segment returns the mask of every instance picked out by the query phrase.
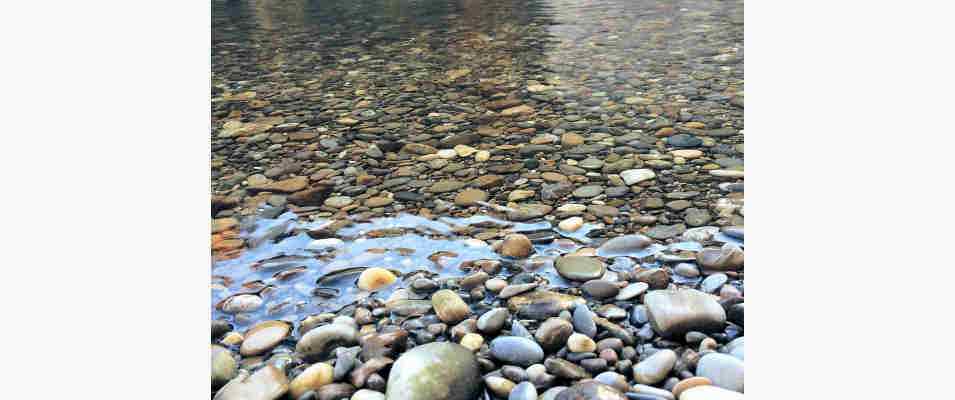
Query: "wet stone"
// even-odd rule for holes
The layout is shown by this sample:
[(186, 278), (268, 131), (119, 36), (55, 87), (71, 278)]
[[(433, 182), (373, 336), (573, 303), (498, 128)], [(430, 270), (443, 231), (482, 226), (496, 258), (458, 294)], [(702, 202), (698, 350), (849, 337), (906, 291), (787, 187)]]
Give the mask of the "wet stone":
[(603, 299), (616, 296), (619, 292), (619, 287), (612, 282), (603, 280), (589, 280), (582, 285), (581, 288), (585, 293), (594, 298)]
[(605, 267), (604, 263), (595, 257), (575, 256), (565, 256), (558, 258), (555, 262), (555, 267), (560, 275), (567, 279), (577, 281), (584, 281), (601, 278), (605, 271)]

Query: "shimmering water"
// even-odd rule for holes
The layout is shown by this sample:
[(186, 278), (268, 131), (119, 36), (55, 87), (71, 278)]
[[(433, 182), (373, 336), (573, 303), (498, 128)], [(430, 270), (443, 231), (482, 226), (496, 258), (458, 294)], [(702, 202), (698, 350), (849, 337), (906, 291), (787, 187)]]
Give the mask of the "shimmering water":
[(378, 88), (432, 80), (445, 80), (465, 71), (492, 84), (523, 86), (530, 83), (556, 87), (564, 98), (579, 97), (585, 107), (591, 100), (621, 100), (630, 95), (637, 104), (673, 105), (708, 102), (694, 112), (735, 113), (724, 101), (742, 90), (743, 28), (743, 2), (710, 0), (416, 0), (285, 0), (241, 1), (214, 1), (213, 6), (213, 91), (235, 92), (279, 90), (277, 98), (287, 104), (349, 88), (373, 95)]
[[(340, 279), (320, 279), (334, 272), (367, 267), (383, 267), (404, 275), (417, 271), (448, 277), (462, 276), (473, 271), (466, 261), (503, 259), (484, 242), (454, 234), (457, 229), (475, 225), (504, 228), (514, 232), (532, 232), (551, 231), (554, 237), (564, 236), (547, 222), (535, 223), (513, 223), (484, 216), (432, 220), (408, 214), (352, 224), (332, 232), (322, 233), (328, 238), (314, 239), (307, 234), (328, 226), (328, 221), (298, 223), (294, 214), (286, 213), (275, 219), (257, 219), (242, 235), (252, 246), (237, 258), (216, 262), (213, 267), (213, 297), (214, 317), (233, 319), (240, 326), (263, 319), (278, 319), (297, 320), (306, 315), (338, 309), (355, 301), (358, 296), (372, 295), (355, 287), (357, 273), (344, 274)], [(590, 225), (562, 238), (535, 245), (536, 256), (519, 264), (517, 268), (540, 268), (543, 276), (557, 284), (567, 284), (552, 270), (553, 257), (580, 247), (579, 239), (589, 240), (585, 234), (598, 226)], [(254, 294), (263, 300), (263, 305), (247, 312), (232, 313), (221, 301), (240, 294)], [(385, 298), (393, 290), (405, 285), (399, 282), (386, 289), (373, 294)]]
[[(546, 221), (534, 223), (516, 223), (485, 216), (431, 220), (408, 214), (353, 223), (332, 231), (332, 221), (299, 222), (294, 214), (289, 212), (274, 219), (250, 218), (242, 235), (252, 246), (236, 258), (215, 262), (212, 269), (212, 294), (213, 317), (230, 320), (242, 328), (262, 320), (281, 319), (296, 322), (309, 315), (337, 310), (365, 296), (375, 296), (384, 300), (396, 289), (408, 286), (400, 279), (421, 272), (436, 278), (459, 277), (478, 270), (472, 262), (482, 260), (503, 260), (506, 266), (496, 275), (504, 278), (522, 271), (532, 271), (543, 277), (547, 284), (559, 287), (570, 285), (554, 271), (553, 262), (556, 257), (579, 250), (589, 243), (588, 233), (602, 227), (598, 224), (587, 224), (574, 233), (563, 232)], [(455, 233), (474, 226), (531, 234), (550, 233), (549, 237), (534, 245), (535, 254), (526, 260), (513, 260), (495, 253), (485, 242)], [(607, 279), (613, 279), (614, 272), (632, 269), (637, 264), (650, 267), (680, 260), (678, 253), (700, 251), (703, 247), (699, 242), (681, 241), (666, 246), (655, 244), (643, 251), (610, 256)], [(394, 271), (400, 278), (395, 284), (372, 293), (358, 289), (355, 284), (360, 270), (369, 267), (381, 267)], [(226, 305), (230, 297), (255, 295), (262, 304), (237, 312)], [(718, 242), (743, 243), (719, 233), (713, 239)], [(324, 237), (316, 239), (309, 234)]]

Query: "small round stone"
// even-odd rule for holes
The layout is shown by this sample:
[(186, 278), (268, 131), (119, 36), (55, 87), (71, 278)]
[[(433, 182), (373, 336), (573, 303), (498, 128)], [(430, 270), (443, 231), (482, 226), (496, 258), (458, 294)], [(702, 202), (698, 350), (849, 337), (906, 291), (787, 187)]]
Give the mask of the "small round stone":
[(578, 333), (574, 333), (567, 339), (567, 345), (568, 349), (572, 352), (579, 353), (594, 352), (596, 349), (596, 343), (589, 337), (585, 335)]
[(460, 342), (461, 345), (475, 352), (480, 349), (484, 342), (484, 338), (480, 335), (475, 333), (466, 333), (462, 338)]
[(392, 284), (396, 281), (397, 277), (387, 269), (378, 267), (372, 267), (364, 270), (359, 277), (357, 285), (359, 289), (367, 291), (374, 291)]
[(511, 234), (506, 236), (501, 244), (500, 253), (505, 256), (521, 258), (526, 257), (533, 252), (533, 246), (528, 237), (522, 234)]
[(436, 291), (432, 296), (432, 304), (438, 317), (445, 323), (454, 324), (464, 320), (470, 314), (470, 310), (468, 306), (455, 291), (447, 289)]

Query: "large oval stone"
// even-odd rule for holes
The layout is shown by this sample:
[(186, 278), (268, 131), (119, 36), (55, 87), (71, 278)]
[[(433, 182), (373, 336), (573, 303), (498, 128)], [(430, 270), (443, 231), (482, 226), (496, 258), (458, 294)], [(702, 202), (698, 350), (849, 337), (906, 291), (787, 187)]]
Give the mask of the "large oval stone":
[(273, 348), (283, 341), (288, 336), (291, 331), (292, 327), (288, 322), (274, 320), (272, 321), (264, 321), (256, 325), (247, 331), (245, 338), (240, 348), (240, 354), (246, 357), (259, 355)]
[(471, 351), (461, 345), (445, 342), (437, 342), (416, 347), (405, 353), (393, 364), (387, 385), (386, 400), (472, 400), (478, 397), (481, 391), (481, 376), (477, 359)]
[(662, 337), (673, 337), (683, 335), (689, 331), (711, 332), (722, 330), (726, 320), (726, 313), (715, 297), (693, 289), (679, 289), (677, 290), (654, 290), (644, 295), (644, 300), (652, 328)]
[(490, 345), (490, 350), (492, 357), (506, 364), (515, 365), (526, 367), (539, 362), (544, 359), (544, 352), (540, 345), (531, 339), (517, 336), (501, 336), (494, 339)]
[(605, 266), (603, 262), (595, 257), (577, 256), (565, 256), (558, 258), (555, 262), (555, 267), (560, 275), (566, 279), (577, 281), (586, 281), (600, 278), (605, 273)]

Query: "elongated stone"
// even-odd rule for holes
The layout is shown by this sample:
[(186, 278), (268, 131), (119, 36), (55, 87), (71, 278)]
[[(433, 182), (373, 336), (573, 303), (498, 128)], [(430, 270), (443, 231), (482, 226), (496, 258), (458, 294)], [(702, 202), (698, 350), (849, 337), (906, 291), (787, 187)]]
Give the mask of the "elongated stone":
[(340, 346), (349, 346), (357, 344), (358, 333), (356, 327), (341, 323), (334, 323), (315, 328), (305, 333), (296, 345), (296, 351), (308, 360), (312, 360), (316, 361), (329, 355), (331, 351)]
[(292, 329), (291, 325), (283, 321), (265, 321), (256, 325), (247, 331), (245, 338), (240, 348), (240, 354), (246, 357), (258, 355), (263, 353), (273, 348), (277, 345), (289, 335)]

